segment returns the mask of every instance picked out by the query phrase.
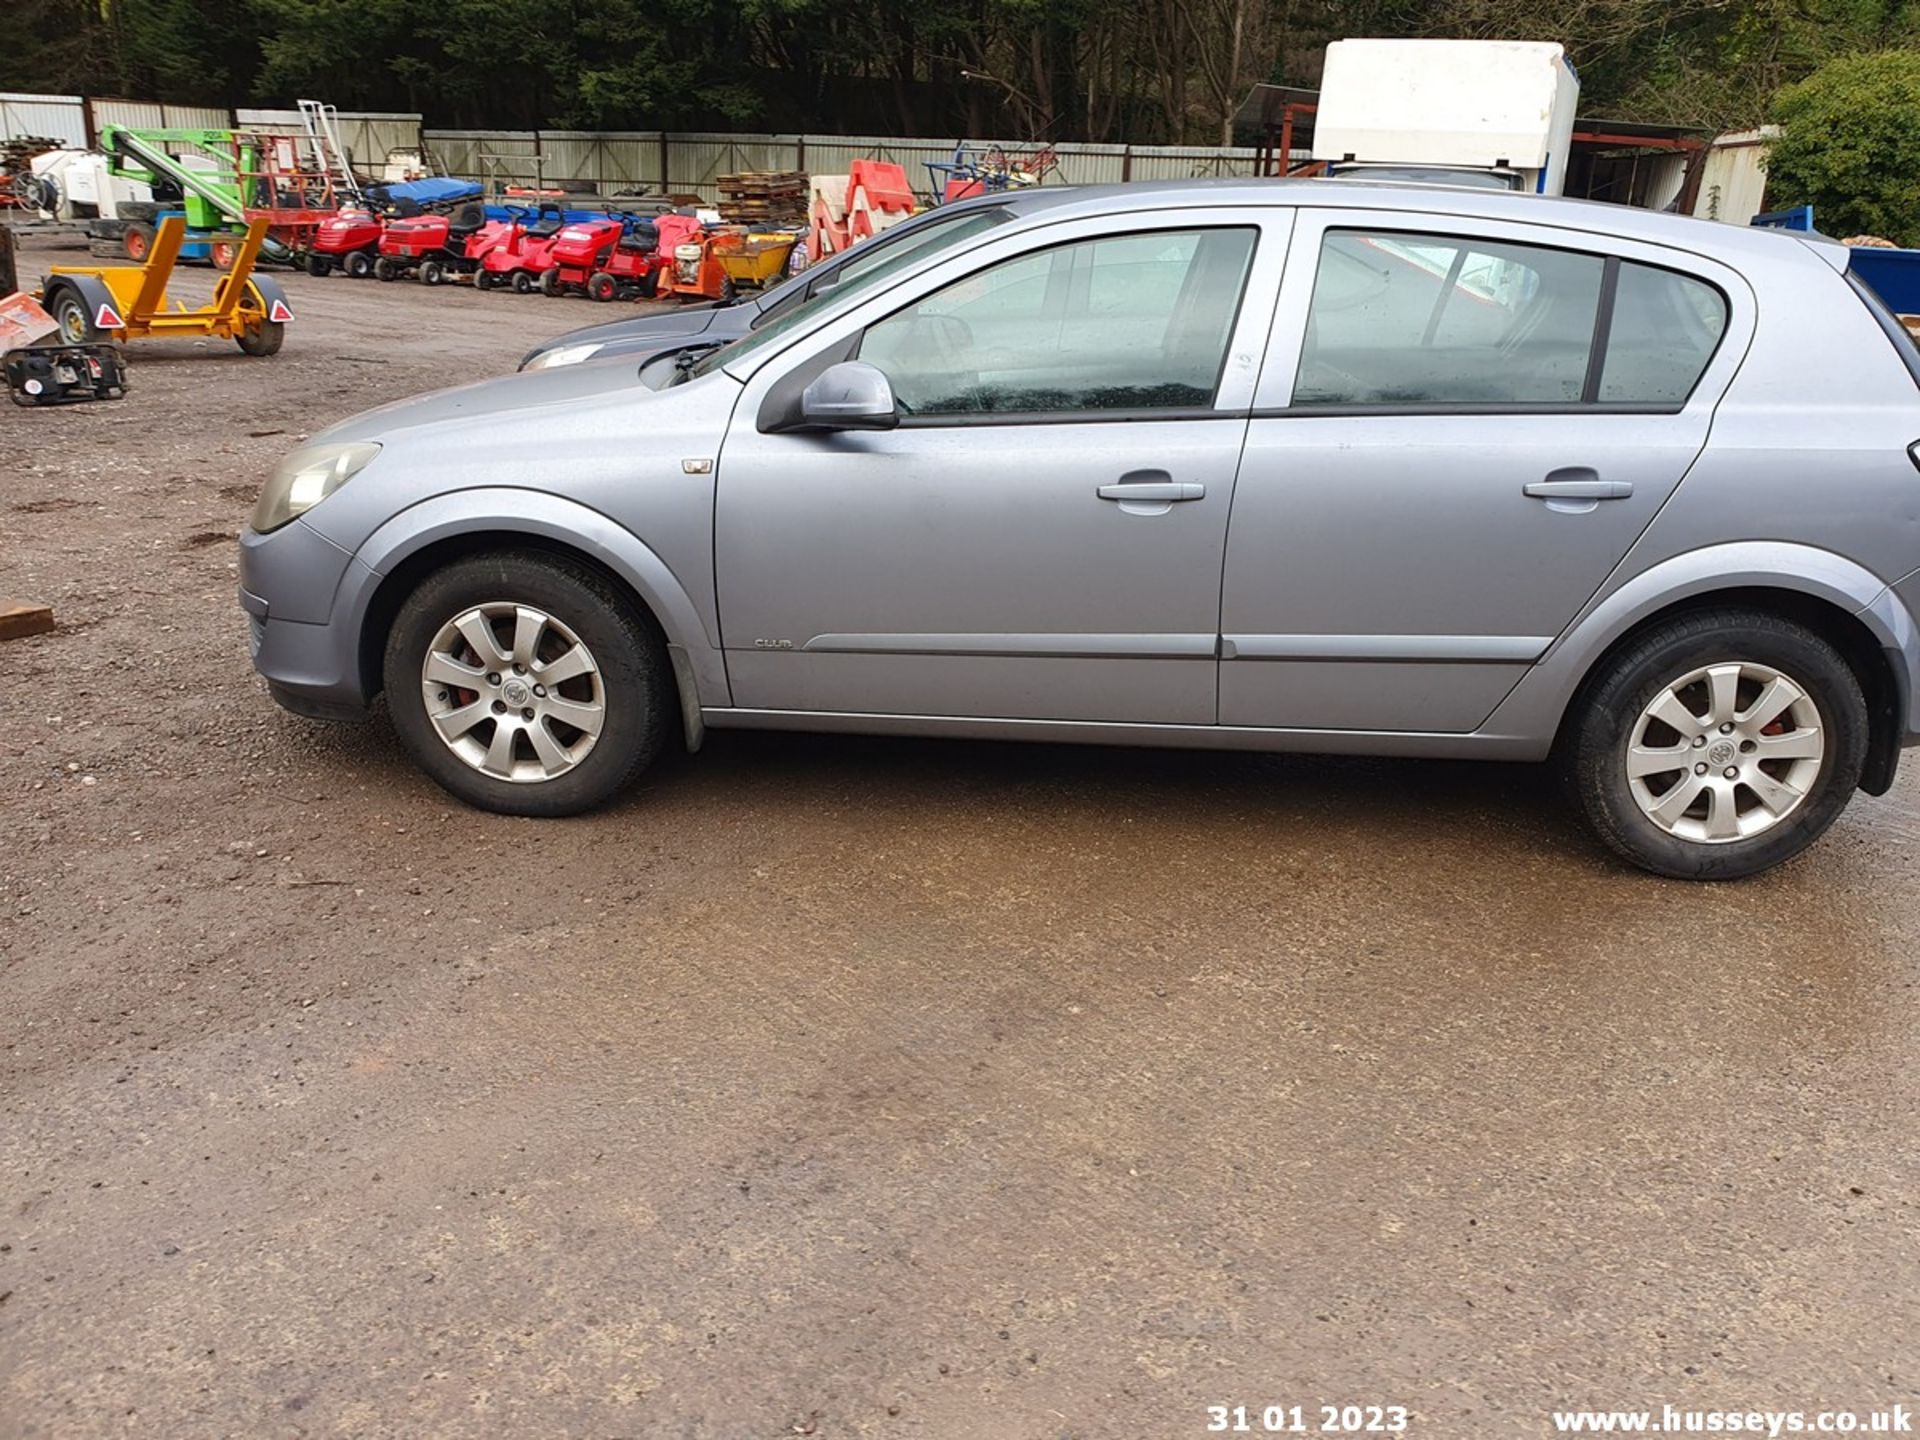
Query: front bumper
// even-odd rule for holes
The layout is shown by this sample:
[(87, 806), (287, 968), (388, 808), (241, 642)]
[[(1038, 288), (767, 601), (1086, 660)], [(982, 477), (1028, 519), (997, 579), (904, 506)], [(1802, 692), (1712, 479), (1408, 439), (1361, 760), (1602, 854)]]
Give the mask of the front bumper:
[(365, 716), (369, 701), (360, 669), (357, 625), (335, 615), (335, 604), (355, 560), (299, 519), (269, 534), (243, 531), (240, 544), (239, 601), (248, 618), (249, 648), (254, 667), (267, 681), (275, 701), (294, 713), (322, 719), (353, 719)]

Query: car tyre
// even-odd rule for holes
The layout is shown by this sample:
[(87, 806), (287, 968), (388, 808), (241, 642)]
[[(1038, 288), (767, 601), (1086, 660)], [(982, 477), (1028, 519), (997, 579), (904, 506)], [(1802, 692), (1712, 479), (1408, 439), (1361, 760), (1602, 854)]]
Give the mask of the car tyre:
[(1823, 637), (1799, 624), (1762, 611), (1715, 609), (1690, 614), (1650, 630), (1604, 663), (1588, 682), (1569, 713), (1562, 764), (1572, 797), (1602, 842), (1631, 863), (1659, 875), (1689, 879), (1733, 879), (1753, 875), (1798, 855), (1819, 837), (1847, 805), (1863, 771), (1869, 738), (1868, 711), (1858, 678), (1843, 656)]
[[(432, 779), (469, 805), (499, 813), (543, 817), (567, 816), (597, 807), (620, 793), (660, 752), (674, 711), (672, 673), (657, 628), (601, 573), (570, 558), (506, 550), (463, 558), (428, 576), (402, 604), (387, 638), (383, 670), (388, 706), (403, 744)], [(523, 697), (542, 670), (531, 664), (513, 673), (521, 615), (539, 616), (538, 655), (551, 667), (580, 647), (591, 657), (592, 672), (557, 684), (530, 719), (504, 706)], [(574, 729), (561, 715), (589, 715), (598, 703), (600, 728), (581, 753), (588, 731)], [(484, 657), (469, 639), (477, 616), (489, 627), (495, 654)], [(473, 688), (442, 683), (448, 674), (474, 674)], [(503, 722), (510, 732), (503, 751), (495, 749)], [(478, 706), (487, 711), (476, 720), (458, 713)], [(543, 728), (546, 748), (535, 745), (534, 727)]]

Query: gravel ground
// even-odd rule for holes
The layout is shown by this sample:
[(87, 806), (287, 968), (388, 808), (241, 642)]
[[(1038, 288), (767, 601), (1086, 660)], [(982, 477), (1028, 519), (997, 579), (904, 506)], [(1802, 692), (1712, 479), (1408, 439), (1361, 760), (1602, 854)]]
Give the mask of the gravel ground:
[(0, 455), (0, 596), (52, 602), (60, 630), (0, 650), (0, 1436), (1201, 1437), (1215, 1405), (1403, 1404), (1417, 1436), (1545, 1435), (1553, 1406), (1820, 1408), (1911, 1402), (1920, 1383), (1916, 775), (1853, 808), (1815, 853), (1735, 887), (1662, 884), (1606, 860), (1533, 769), (720, 734), (602, 815), (547, 825), (461, 810), (403, 761), (385, 724), (332, 728), (279, 713), (248, 669), (232, 542), (267, 467), (299, 437), (362, 407), (510, 367), (529, 341), (609, 312), (567, 302), (291, 277), (299, 321), (273, 360), (214, 343), (140, 344), (125, 402), (6, 416)]

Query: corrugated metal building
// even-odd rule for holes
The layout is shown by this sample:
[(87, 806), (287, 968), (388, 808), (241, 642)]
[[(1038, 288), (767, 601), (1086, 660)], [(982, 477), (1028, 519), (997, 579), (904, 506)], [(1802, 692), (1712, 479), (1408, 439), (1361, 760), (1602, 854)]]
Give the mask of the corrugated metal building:
[(86, 102), (83, 97), (0, 92), (0, 138), (38, 137), (59, 140), (68, 148), (85, 148), (88, 142)]

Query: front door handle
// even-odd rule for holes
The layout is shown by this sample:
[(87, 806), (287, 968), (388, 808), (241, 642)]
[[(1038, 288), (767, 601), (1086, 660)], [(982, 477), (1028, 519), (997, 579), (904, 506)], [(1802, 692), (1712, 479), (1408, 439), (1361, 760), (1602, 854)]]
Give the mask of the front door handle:
[(1198, 482), (1177, 482), (1169, 480), (1123, 481), (1098, 486), (1096, 493), (1102, 499), (1123, 502), (1183, 502), (1204, 498), (1205, 486)]

